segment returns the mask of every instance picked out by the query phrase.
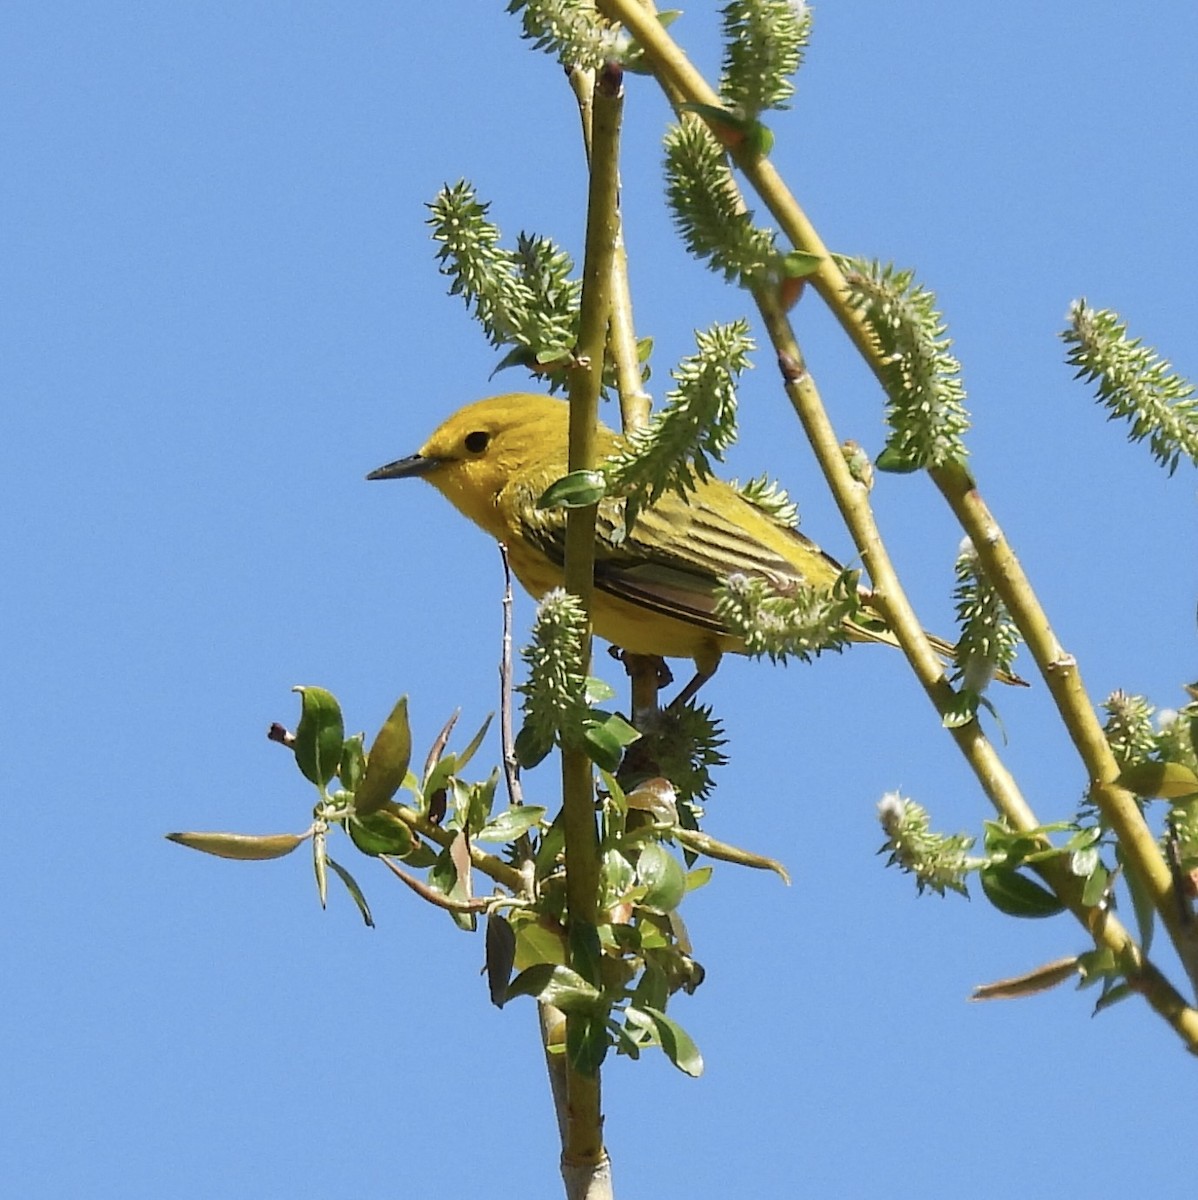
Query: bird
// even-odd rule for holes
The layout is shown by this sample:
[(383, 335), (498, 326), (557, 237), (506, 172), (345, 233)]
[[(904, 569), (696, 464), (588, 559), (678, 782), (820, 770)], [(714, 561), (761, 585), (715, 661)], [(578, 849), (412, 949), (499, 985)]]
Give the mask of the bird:
[[(625, 529), (621, 500), (603, 499), (597, 511), (592, 622), (596, 635), (631, 654), (693, 660), (697, 672), (678, 699), (689, 699), (714, 673), (724, 652), (747, 653), (745, 644), (716, 614), (715, 590), (732, 575), (763, 578), (785, 593), (804, 588), (829, 588), (844, 574), (841, 565), (804, 534), (767, 514), (730, 483), (709, 475), (684, 496), (670, 490), (639, 512), (631, 530)], [(565, 511), (561, 508), (539, 509), (536, 504), (548, 487), (567, 473), (569, 405), (560, 399), (533, 393), (508, 393), (469, 403), (449, 416), (414, 454), (370, 471), (367, 480), (422, 478), (439, 490), (460, 512), (506, 547), (511, 569), (523, 587), (537, 600), (564, 582)], [(869, 591), (862, 588), (862, 617), (844, 622), (849, 640), (899, 645), (879, 613), (869, 610)], [(595, 434), (599, 460), (619, 449), (622, 437), (600, 423)], [(932, 635), (933, 648), (951, 660), (953, 646)]]

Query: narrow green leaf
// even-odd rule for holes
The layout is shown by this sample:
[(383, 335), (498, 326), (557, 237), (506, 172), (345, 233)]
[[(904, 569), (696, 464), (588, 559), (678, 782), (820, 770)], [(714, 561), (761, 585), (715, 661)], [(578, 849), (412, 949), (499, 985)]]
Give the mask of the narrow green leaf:
[(363, 779), (355, 794), (355, 811), (362, 815), (369, 815), (392, 799), (403, 783), (409, 768), (412, 744), (407, 709), (407, 697), (403, 696), (398, 701), (372, 743), (367, 759)]
[(223, 832), (175, 832), (165, 835), (167, 839), (178, 844), (215, 856), (233, 860), (252, 861), (263, 861), (280, 858), (292, 852), (310, 836), (311, 831), (302, 834), (253, 835)]
[[(1127, 868), (1125, 863), (1122, 877), (1129, 893), (1136, 919), (1141, 948), (1145, 956), (1150, 952), (1155, 928), (1156, 910), (1151, 894), (1143, 883), (1137, 871)], [(1123, 856), (1117, 847), (1116, 852), (1118, 860), (1123, 864)]]
[(582, 508), (597, 504), (605, 496), (607, 483), (605, 474), (596, 470), (579, 470), (567, 474), (549, 486), (537, 501), (536, 508), (542, 510), (561, 508)]
[(1117, 783), (1141, 797), (1176, 800), (1198, 793), (1198, 776), (1184, 764), (1173, 762), (1140, 762), (1127, 767), (1117, 779)]
[(545, 916), (537, 920), (526, 920), (521, 922), (516, 930), (515, 966), (519, 971), (538, 964), (566, 965), (567, 947), (563, 929), (558, 923)]
[(321, 832), (317, 832), (313, 838), (313, 863), (319, 898), (322, 909), (327, 908), (327, 853), (326, 836)]
[(338, 701), (327, 691), (318, 687), (298, 686), (291, 689), (301, 695), (301, 718), (296, 730), (293, 748), (299, 770), (312, 782), (321, 788), (327, 785), (336, 775), (344, 741), (344, 725)]
[(327, 865), (332, 868), (349, 892), (359, 910), (367, 927), (373, 928), (375, 924), (368, 904), (362, 891), (351, 873), (338, 863), (331, 857), (326, 855)]
[(1118, 983), (1114, 983), (1104, 989), (1095, 1006), (1093, 1015), (1097, 1015), (1101, 1012), (1138, 993), (1128, 981), (1123, 981)]
[(481, 726), (464, 750), (457, 754), (455, 771), (460, 771), (469, 763), (479, 749), (493, 719), (493, 713), (489, 713)]
[(596, 716), (602, 716), (601, 727), (614, 738), (620, 746), (625, 747), (639, 740), (641, 736), (640, 732), (620, 715), (604, 713), (600, 710), (596, 710)]
[(491, 1003), (502, 1009), (507, 998), (507, 989), (516, 953), (516, 935), (507, 919), (498, 913), (493, 913), (487, 918), (485, 935), (486, 972)]

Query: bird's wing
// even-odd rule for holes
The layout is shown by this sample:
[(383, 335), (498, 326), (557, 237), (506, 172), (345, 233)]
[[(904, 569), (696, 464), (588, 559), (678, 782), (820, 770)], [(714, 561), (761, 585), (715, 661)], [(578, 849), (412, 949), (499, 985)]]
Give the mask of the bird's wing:
[[(638, 514), (631, 533), (625, 533), (622, 503), (606, 501), (599, 506), (596, 535), (595, 586), (606, 593), (715, 632), (724, 632), (723, 623), (714, 615), (714, 588), (729, 576), (737, 573), (766, 578), (782, 590), (832, 581), (842, 568), (796, 530), (779, 530), (794, 541), (794, 553), (789, 558), (753, 535), (745, 526), (694, 494), (684, 499), (671, 493)], [(564, 562), (564, 512), (527, 512), (526, 537), (559, 566)], [(807, 560), (814, 570), (804, 573), (794, 560)]]

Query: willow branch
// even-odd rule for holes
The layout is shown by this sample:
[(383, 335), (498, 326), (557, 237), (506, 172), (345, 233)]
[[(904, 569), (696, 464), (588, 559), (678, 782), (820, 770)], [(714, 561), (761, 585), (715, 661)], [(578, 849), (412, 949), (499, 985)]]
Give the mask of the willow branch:
[[(981, 560), (1027, 643), (1091, 778), (1094, 801), (1128, 852), (1128, 865), (1143, 881), (1198, 991), (1198, 933), (1183, 923), (1168, 868), (1132, 796), (1113, 782), (1118, 772), (1096, 714), (1085, 693), (1075, 663), (1062, 654), (1034, 592), (963, 468), (934, 470), (931, 474), (974, 544)], [(856, 488), (838, 451), (835, 437), (796, 348), (789, 351), (775, 343), (789, 378), (786, 390), (802, 421), (876, 589), (876, 605), (889, 622), (938, 711), (952, 690), (898, 586), (877, 534), (853, 513), (873, 517), (863, 495), (857, 504), (850, 488)], [(810, 281), (881, 382), (879, 351), (860, 312), (848, 304), (845, 278), (786, 185), (768, 160), (740, 145), (729, 153), (795, 248), (820, 257), (820, 265)], [(719, 107), (719, 97), (652, 15), (635, 0), (596, 0), (602, 14), (622, 23), (643, 49), (671, 100)], [(1145, 995), (1194, 1049), (1198, 1044), (1198, 1015), (1140, 954), (1129, 934), (1108, 917), (1097, 933), (1093, 912), (1069, 905), (1097, 940), (1126, 956), (1134, 951)], [(1019, 829), (1034, 828), (1036, 819), (996, 754), (974, 722), (951, 732), (995, 806)], [(1070, 880), (1062, 873), (1057, 893), (1069, 904)], [(777, 328), (777, 315), (762, 311), (767, 326)]]
[[(524, 881), (519, 871), (497, 856), (486, 853), (470, 842), (471, 863), (473, 867), (516, 894), (520, 894)], [(452, 843), (456, 835), (454, 831), (443, 828), (407, 806), (396, 804), (394, 812), (410, 829), (445, 849)]]
[[(618, 152), (622, 105), (621, 77), (618, 68), (603, 69), (596, 78), (591, 123), (592, 147), (577, 363), (570, 382), (569, 470), (592, 470), (596, 461), (596, 422), (611, 304), (612, 265), (618, 236)], [(563, 805), (568, 921), (596, 924), (599, 879), (598, 839), (595, 824), (592, 764), (584, 750), (565, 746), (562, 751)], [(605, 1171), (607, 1158), (603, 1143), (599, 1073), (590, 1076), (567, 1066), (567, 1132), (562, 1156), (563, 1175)], [(592, 602), (596, 508), (571, 508), (566, 519), (565, 587), (581, 599), (589, 621)], [(567, 1022), (587, 1019), (569, 1014)], [(583, 660), (590, 661), (588, 645)]]
[(1116, 784), (1120, 770), (1083, 683), (1076, 660), (1062, 649), (1025, 572), (964, 467), (957, 465), (931, 469), (929, 473), (976, 548), (979, 558), (1015, 621), (1049, 689), (1060, 716), (1091, 781), (1090, 795), (1123, 848), (1125, 863), (1144, 883), (1179, 955), (1194, 988), (1198, 992), (1198, 927), (1184, 920), (1171, 871), (1132, 793)]

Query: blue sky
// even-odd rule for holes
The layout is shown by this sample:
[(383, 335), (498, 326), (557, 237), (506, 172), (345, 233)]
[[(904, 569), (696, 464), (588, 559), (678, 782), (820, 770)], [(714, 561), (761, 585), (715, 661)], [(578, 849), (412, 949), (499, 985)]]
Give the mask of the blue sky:
[[(460, 403), (524, 381), (488, 379), (496, 359), (437, 274), (423, 208), (443, 182), (470, 177), (507, 233), (540, 230), (579, 251), (583, 178), (572, 100), (553, 62), (529, 49), (501, 4), (8, 4), (0, 18), (3, 442), (6, 752), (15, 769), (0, 1000), (8, 1020), (2, 1173), (11, 1196), (557, 1195), (556, 1139), (530, 1003), (493, 1010), (478, 974), (483, 945), (357, 859), (379, 926), (368, 932), (342, 893), (321, 913), (303, 854), (260, 867), (201, 858), (161, 840), (169, 828), (304, 829), (312, 796), (264, 728), (297, 717), (293, 683), (319, 683), (339, 694), (351, 727), (373, 730), (405, 691), (422, 749), (456, 706), (471, 731), (495, 705), (501, 586), (497, 554), (428, 487), (364, 484), (366, 470), (411, 451)], [(728, 661), (706, 694), (727, 723), (732, 758), (708, 812), (711, 832), (785, 859), (795, 885), (725, 867), (684, 909), (708, 981), (671, 1008), (703, 1048), (708, 1072), (695, 1083), (658, 1058), (613, 1061), (605, 1076), (607, 1133), (621, 1195), (825, 1195), (1051, 1195), (1081, 1169), (1106, 1190), (1180, 1194), (1175, 1157), (1160, 1151), (1193, 1068), (1173, 1034), (1135, 1001), (1091, 1020), (1092, 992), (981, 1006), (965, 1002), (973, 985), (1085, 948), (1068, 919), (1012, 923), (982, 901), (923, 899), (877, 859), (876, 799), (895, 786), (930, 807), (940, 828), (980, 830), (984, 801), (897, 654), (866, 647), (801, 668)], [(1195, 296), (1193, 6), (885, 4), (823, 5), (794, 108), (775, 119), (775, 161), (831, 247), (914, 265), (940, 298), (966, 372), (977, 476), (1096, 698), (1119, 686), (1175, 705), (1194, 672), (1193, 469), (1168, 478), (1071, 381), (1057, 336), (1072, 297), (1113, 308), (1192, 377)], [(665, 106), (646, 80), (629, 81), (624, 197), (638, 326), (656, 339), (656, 396), (699, 328), (748, 310), (673, 242), (658, 170)], [(800, 501), (804, 529), (841, 558), (851, 549), (764, 357), (742, 390), (742, 435), (728, 473), (778, 475)], [(889, 476), (875, 490), (880, 523), (924, 621), (947, 632), (956, 528), (926, 480)], [(999, 696), (1010, 764), (1044, 821), (1070, 814), (1085, 783), (1042, 688)], [(881, 448), (877, 387), (813, 300), (795, 321), (840, 435)], [(673, 29), (709, 75), (719, 67), (713, 5), (695, 5)], [(1086, 1157), (1071, 1149), (1082, 1125), (1120, 1130)], [(530, 800), (553, 798), (555, 773), (545, 766), (526, 781)]]

